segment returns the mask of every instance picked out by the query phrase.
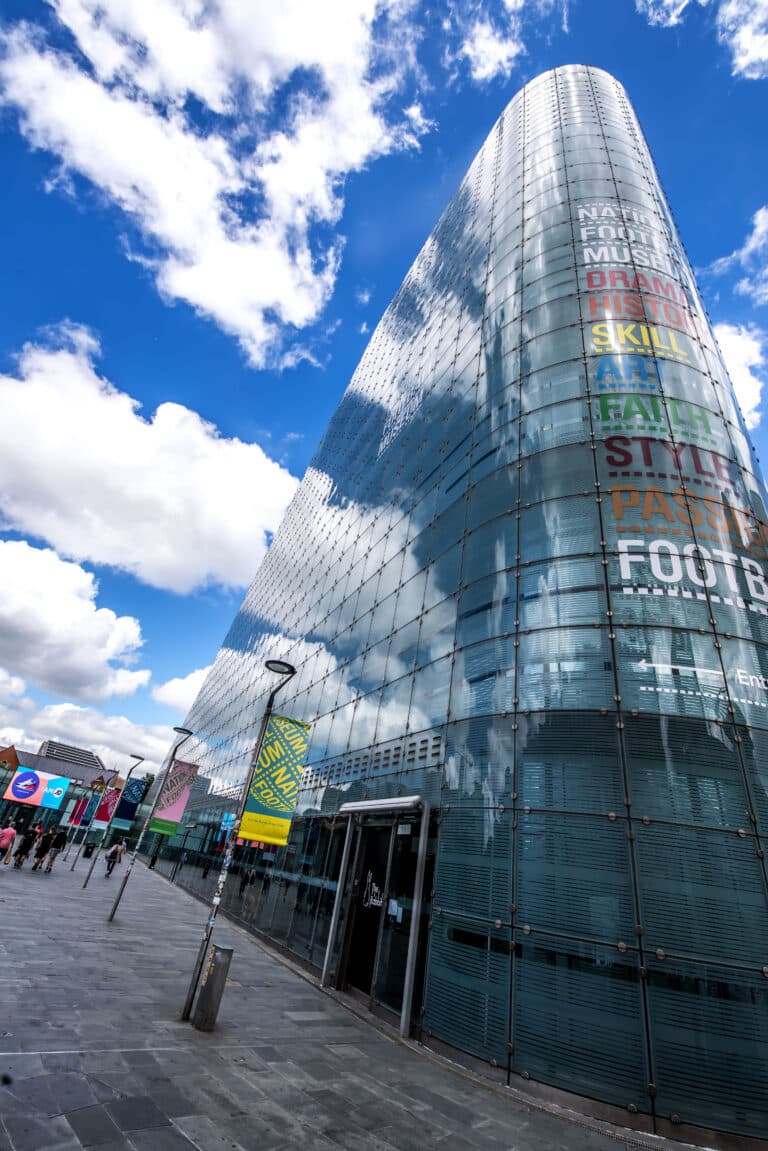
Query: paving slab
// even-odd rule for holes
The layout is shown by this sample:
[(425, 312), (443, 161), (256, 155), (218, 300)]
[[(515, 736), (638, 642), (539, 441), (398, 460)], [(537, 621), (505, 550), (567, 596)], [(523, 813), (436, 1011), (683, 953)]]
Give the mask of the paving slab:
[(120, 1131), (115, 1122), (103, 1106), (93, 1106), (71, 1112), (67, 1117), (70, 1125), (84, 1148), (101, 1144), (113, 1142), (120, 1137)]
[(8, 1079), (0, 1089), (0, 1151), (253, 1151), (310, 1151), (431, 1151), (623, 1151), (644, 1146), (676, 1151), (676, 1145), (571, 1121), (478, 1081), (404, 1043), (325, 992), (235, 924), (219, 919), (216, 939), (236, 952), (215, 1032), (200, 1033), (178, 1019), (207, 913), (202, 903), (138, 864), (113, 924), (106, 921), (121, 873), (105, 881), (98, 870), (83, 892), (84, 869), (58, 868), (52, 874), (0, 868), (0, 916), (4, 926), (0, 957), (0, 1072)]

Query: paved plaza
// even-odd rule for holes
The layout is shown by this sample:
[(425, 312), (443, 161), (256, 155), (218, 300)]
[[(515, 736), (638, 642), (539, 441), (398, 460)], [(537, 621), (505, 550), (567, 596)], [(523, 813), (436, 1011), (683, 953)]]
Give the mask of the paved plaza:
[(217, 929), (217, 941), (236, 949), (216, 1031), (206, 1035), (177, 1020), (206, 914), (203, 905), (142, 865), (136, 866), (114, 924), (105, 921), (121, 872), (106, 880), (101, 860), (86, 891), (81, 888), (87, 865), (81, 860), (74, 874), (60, 859), (52, 875), (0, 866), (0, 1072), (0, 1151), (74, 1151), (83, 1147), (111, 1151), (277, 1151), (284, 1148), (472, 1151), (485, 1148), (524, 1151), (621, 1151), (628, 1146), (673, 1147), (661, 1140), (609, 1132), (526, 1105), (509, 1092), (491, 1088), (376, 1029), (263, 948), (256, 939), (225, 921)]

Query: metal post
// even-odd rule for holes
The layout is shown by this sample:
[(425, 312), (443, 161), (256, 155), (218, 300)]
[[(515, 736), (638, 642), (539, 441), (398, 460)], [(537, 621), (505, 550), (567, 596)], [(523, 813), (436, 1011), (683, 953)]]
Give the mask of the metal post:
[(67, 828), (67, 834), (68, 838), (66, 848), (62, 856), (62, 860), (65, 862), (67, 860), (71, 850), (71, 847), (75, 840), (77, 828)]
[[(67, 861), (72, 848), (77, 842), (77, 835), (80, 830), (83, 829), (83, 838), (80, 842), (75, 858), (70, 870), (74, 870), (75, 865), (78, 860), (87, 836), (90, 825), (90, 822), (84, 829), (82, 824), (75, 825), (72, 837), (69, 841), (62, 860)], [(91, 798), (93, 798), (93, 789), (91, 786)], [(82, 784), (84, 792), (86, 787)], [(80, 799), (85, 799), (84, 794)], [(87, 808), (83, 810), (83, 816)], [(94, 818), (92, 814), (91, 821)]]
[(349, 814), (346, 834), (337, 884), (337, 889), (329, 931), (320, 983), (320, 987), (326, 987), (328, 980), (329, 970), (334, 942), (340, 916), (343, 890), (346, 882), (352, 838), (352, 833), (354, 822), (353, 816)]
[(283, 679), (270, 693), (262, 719), (257, 741), (251, 760), (250, 770), (244, 785), (236, 817), (227, 837), (222, 867), (211, 904), (209, 915), (195, 962), (193, 972), (180, 1018), (184, 1021), (189, 1020), (209, 945), (212, 936), (224, 886), (228, 875), (243, 816), (250, 792), (254, 772), (258, 763), (266, 730), (276, 695), (296, 673), (292, 665), (278, 661), (270, 661), (266, 663), (268, 669), (282, 675)]
[[(79, 825), (73, 825), (70, 829), (72, 833), (71, 838), (68, 839), (67, 845), (65, 851), (62, 856), (62, 861), (68, 861), (72, 846), (76, 843), (76, 839), (79, 828)], [(76, 799), (70, 815), (75, 811), (77, 804), (84, 798), (84, 794), (78, 799)], [(81, 790), (86, 791), (82, 781), (77, 781), (76, 786), (80, 786)]]
[(80, 842), (72, 864), (69, 870), (73, 871), (79, 859), (86, 841), (96, 808), (94, 808), (94, 811), (87, 825), (84, 825), (84, 832), (82, 840)]
[[(101, 801), (100, 798), (94, 807), (90, 820), (85, 827), (83, 838), (80, 843), (79, 848), (70, 869), (73, 872), (86, 843), (88, 834)], [(102, 792), (96, 793), (100, 796), (106, 794), (109, 785), (105, 784)], [(115, 777), (119, 773), (115, 770), (110, 782), (114, 782)]]
[(138, 761), (132, 765), (127, 774), (124, 786), (120, 793), (114, 807), (100, 840), (95, 849), (90, 867), (82, 887), (87, 887), (102, 848), (111, 827), (112, 821), (122, 798), (122, 795), (127, 785), (134, 770), (139, 767), (142, 762), (144, 762), (144, 758), (131, 753), (131, 757)]
[[(108, 917), (108, 922), (112, 922), (133, 869), (145, 834), (153, 816), (163, 788), (164, 779), (162, 776), (154, 800), (140, 832), (136, 845), (124, 874), (114, 902)], [(171, 752), (167, 771), (171, 771), (177, 752), (181, 746), (193, 733), (183, 728), (174, 728), (182, 737), (175, 745)]]
[(422, 813), (414, 887), (410, 931), (403, 990), (403, 998), (400, 1025), (400, 1037), (408, 1037), (410, 1030), (412, 1004), (419, 937), (423, 888), (429, 832), (430, 806), (425, 800), (422, 807)]
[(190, 831), (196, 828), (198, 824), (191, 824), (186, 825), (180, 852), (174, 864), (174, 865), (169, 879), (172, 883), (183, 859), (186, 846), (186, 842)]

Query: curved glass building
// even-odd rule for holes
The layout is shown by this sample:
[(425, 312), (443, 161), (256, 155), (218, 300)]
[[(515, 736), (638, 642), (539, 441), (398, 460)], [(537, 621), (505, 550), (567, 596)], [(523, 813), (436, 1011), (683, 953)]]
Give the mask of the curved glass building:
[(654, 1130), (702, 1139), (701, 1128), (759, 1138), (768, 1130), (768, 910), (764, 846), (768, 839), (768, 533), (765, 491), (722, 360), (637, 119), (621, 85), (601, 70), (573, 65), (532, 80), (507, 106), (384, 315), (188, 718), (209, 792), (194, 801), (182, 881), (202, 892), (247, 773), (270, 680), (265, 658), (287, 659), (299, 669), (278, 700), (281, 712), (312, 725), (310, 748), (288, 846), (242, 848), (224, 908), (322, 971), (325, 981), (360, 995), (424, 1041), (491, 1065), (511, 1083), (526, 1080), (582, 1098), (577, 1104)]

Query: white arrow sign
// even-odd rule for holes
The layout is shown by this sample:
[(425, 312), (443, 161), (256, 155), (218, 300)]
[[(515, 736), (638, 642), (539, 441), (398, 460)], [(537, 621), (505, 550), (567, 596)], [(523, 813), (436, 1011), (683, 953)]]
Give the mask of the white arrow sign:
[(639, 663), (639, 667), (644, 670), (653, 669), (669, 671), (675, 670), (700, 675), (708, 675), (723, 678), (723, 674), (720, 670), (699, 668), (694, 666), (674, 665), (670, 664), (652, 663), (643, 658)]

